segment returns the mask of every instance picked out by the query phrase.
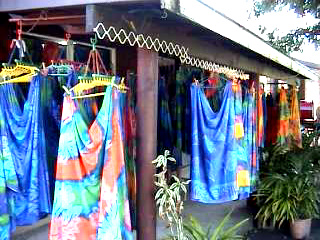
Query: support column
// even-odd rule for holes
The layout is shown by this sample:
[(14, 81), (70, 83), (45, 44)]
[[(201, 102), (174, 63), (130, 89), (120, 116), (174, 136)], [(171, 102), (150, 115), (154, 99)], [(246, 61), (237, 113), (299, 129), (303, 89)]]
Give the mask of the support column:
[(66, 52), (66, 56), (67, 60), (74, 61), (74, 42), (72, 40), (68, 40), (66, 50), (67, 50)]
[(156, 158), (157, 132), (158, 84), (158, 53), (149, 50), (137, 48), (137, 141), (138, 139), (137, 146), (137, 240), (156, 240), (156, 213), (154, 197), (154, 185), (153, 180), (154, 168), (151, 161)]

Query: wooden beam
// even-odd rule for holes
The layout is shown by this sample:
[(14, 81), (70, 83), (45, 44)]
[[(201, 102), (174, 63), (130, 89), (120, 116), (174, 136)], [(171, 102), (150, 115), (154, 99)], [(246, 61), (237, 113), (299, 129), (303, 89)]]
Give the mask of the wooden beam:
[(154, 197), (154, 168), (151, 161), (156, 158), (157, 134), (157, 113), (158, 76), (158, 54), (155, 52), (143, 49), (137, 49), (137, 121), (137, 135), (138, 139), (137, 150), (137, 228), (137, 239), (142, 240), (156, 240), (156, 213)]

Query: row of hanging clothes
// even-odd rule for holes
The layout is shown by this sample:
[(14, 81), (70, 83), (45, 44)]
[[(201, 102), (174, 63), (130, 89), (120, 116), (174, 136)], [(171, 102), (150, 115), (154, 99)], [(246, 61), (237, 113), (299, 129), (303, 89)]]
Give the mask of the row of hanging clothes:
[[(196, 68), (182, 66), (176, 71), (177, 66), (173, 64), (167, 66), (160, 66), (158, 114), (158, 154), (162, 153), (165, 149), (169, 149), (178, 162), (169, 166), (173, 171), (182, 166), (182, 152), (191, 156), (190, 165), (191, 185), (191, 200), (209, 203), (219, 203), (237, 199), (247, 198), (254, 189), (258, 167), (257, 154), (259, 145), (256, 140), (257, 128), (256, 93), (253, 85), (246, 82), (233, 82), (224, 75), (212, 74), (207, 78), (208, 73)], [(202, 83), (197, 85), (193, 84), (193, 79), (206, 79)], [(263, 138), (263, 131), (259, 134)]]
[[(134, 92), (124, 85), (124, 79), (108, 75), (99, 53), (95, 46), (96, 41), (92, 41), (93, 46), (87, 63), (84, 68), (77, 68), (70, 64), (53, 63), (48, 67), (41, 69), (17, 60), (15, 65), (5, 64), (0, 74), (0, 240), (10, 239), (17, 226), (31, 225), (51, 213), (49, 239), (132, 239), (132, 216), (134, 216), (135, 196), (135, 143)], [(134, 74), (128, 74), (127, 84), (131, 88), (135, 78)]]
[(302, 147), (302, 141), (300, 123), (300, 117), (298, 92), (295, 86), (289, 86), (286, 90), (283, 86), (279, 89), (276, 83), (276, 90), (267, 94), (266, 99), (266, 109), (267, 121), (265, 126), (266, 128), (266, 135), (265, 144), (267, 147), (272, 145), (277, 144), (283, 145), (289, 147)]
[[(301, 145), (300, 119), (299, 115), (298, 94), (295, 87), (287, 89), (280, 88), (274, 98), (269, 92), (266, 97), (263, 84), (248, 80), (229, 79), (226, 75), (212, 72), (205, 72), (200, 69), (177, 65), (175, 61), (170, 61), (166, 59), (159, 59), (159, 79), (158, 120), (158, 155), (168, 148), (177, 161), (169, 164), (169, 170), (178, 170), (184, 164), (181, 158), (183, 152), (190, 156), (191, 200), (207, 203), (221, 203), (229, 201), (248, 198), (255, 190), (259, 168), (259, 161), (264, 148), (274, 144)], [(194, 79), (200, 79), (196, 85)]]
[(159, 63), (158, 110), (158, 143), (157, 148), (158, 154), (163, 154), (164, 150), (169, 150), (176, 160), (175, 164), (169, 161), (168, 166), (169, 171), (176, 171), (179, 176), (183, 177), (180, 170), (188, 165), (188, 157), (191, 152), (191, 102), (189, 89), (192, 83), (193, 76), (199, 77), (199, 78), (203, 76), (203, 71), (197, 68), (192, 68), (184, 66), (179, 66), (179, 63), (173, 59), (165, 58), (160, 58)]
[(232, 80), (221, 74), (212, 74), (210, 77), (191, 86), (192, 139), (191, 166), (191, 200), (207, 203), (220, 203), (235, 200), (248, 198), (255, 189), (259, 167), (259, 160), (262, 153), (262, 148), (271, 144), (285, 144), (289, 146), (295, 145), (301, 147), (301, 137), (298, 98), (296, 88), (292, 87), (289, 92), (282, 87), (279, 91), (278, 96), (275, 101), (270, 94), (266, 97), (262, 86), (256, 86), (257, 82)]
[(258, 141), (256, 140), (259, 135), (256, 121), (258, 116), (256, 109), (256, 94), (253, 82), (231, 80), (222, 74), (211, 74), (210, 77), (191, 86), (192, 122), (191, 185), (191, 199), (197, 201), (208, 203), (220, 203), (240, 199), (248, 198), (250, 194), (254, 189), (258, 167)]

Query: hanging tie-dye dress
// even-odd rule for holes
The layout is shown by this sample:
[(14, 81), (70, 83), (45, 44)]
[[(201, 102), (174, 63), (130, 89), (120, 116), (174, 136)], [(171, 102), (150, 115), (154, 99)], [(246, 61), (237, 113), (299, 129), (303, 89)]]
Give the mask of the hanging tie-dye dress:
[(22, 105), (17, 98), (21, 97), (16, 93), (15, 88), (19, 89), (20, 86), (14, 86), (14, 84), (6, 84), (0, 85), (0, 240), (10, 239), (10, 233), (15, 230), (15, 226), (31, 225), (48, 214), (51, 210), (46, 152), (44, 133), (42, 118), (42, 111), (40, 101), (41, 92), (40, 87), (42, 80), (41, 76), (37, 75), (32, 78), (26, 100)]
[(128, 198), (127, 193), (126, 179), (124, 163), (123, 144), (119, 120), (119, 92), (112, 93), (112, 88), (108, 87), (100, 110), (95, 120), (89, 128), (84, 121), (79, 110), (78, 103), (69, 96), (64, 99), (57, 166), (54, 203), (53, 207), (52, 218), (49, 235), (49, 239), (54, 240), (62, 240), (66, 239), (85, 240), (103, 239), (122, 240), (132, 239)]

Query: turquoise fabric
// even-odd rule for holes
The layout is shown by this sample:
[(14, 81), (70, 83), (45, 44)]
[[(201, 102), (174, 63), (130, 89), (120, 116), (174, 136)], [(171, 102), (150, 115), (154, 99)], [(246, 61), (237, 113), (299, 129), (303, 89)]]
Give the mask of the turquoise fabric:
[(39, 74), (31, 80), (28, 95), (22, 109), (19, 104), (17, 95), (12, 84), (6, 84), (0, 85), (0, 187), (0, 239), (10, 239), (10, 232), (14, 230), (16, 225), (28, 225), (34, 223), (51, 211), (51, 206), (50, 199), (45, 140), (40, 102), (40, 86), (42, 79)]

